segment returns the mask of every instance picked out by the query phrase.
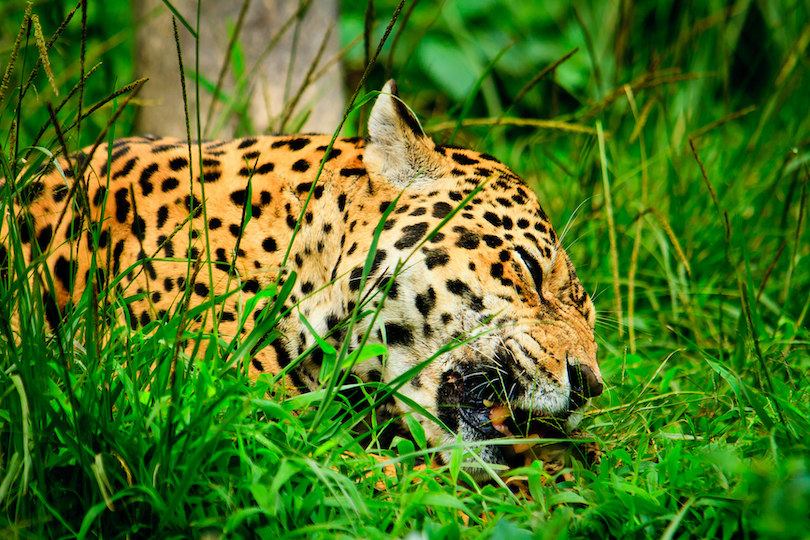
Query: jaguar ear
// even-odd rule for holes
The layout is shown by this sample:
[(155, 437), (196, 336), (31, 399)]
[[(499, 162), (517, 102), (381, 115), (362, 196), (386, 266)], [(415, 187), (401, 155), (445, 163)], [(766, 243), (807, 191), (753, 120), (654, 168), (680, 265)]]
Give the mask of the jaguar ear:
[(429, 181), (442, 176), (444, 166), (440, 156), (435, 150), (435, 144), (425, 134), (416, 118), (398, 96), (396, 83), (392, 78), (384, 86), (370, 114), (368, 125), (369, 140), (366, 147), (364, 161), (367, 170), (384, 178), (393, 184), (404, 187), (411, 183)]

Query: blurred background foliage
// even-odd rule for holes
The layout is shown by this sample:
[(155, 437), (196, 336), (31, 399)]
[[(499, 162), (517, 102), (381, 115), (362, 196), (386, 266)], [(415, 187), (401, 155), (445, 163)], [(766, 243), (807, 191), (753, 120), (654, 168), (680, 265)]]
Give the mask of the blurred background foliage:
[[(87, 15), (85, 55), (85, 72), (97, 66), (85, 89), (84, 107), (100, 102), (114, 91), (134, 81), (133, 48), (134, 24), (129, 3), (123, 2), (92, 2), (88, 3)], [(35, 86), (37, 99), (24, 105), (24, 121), (20, 123), (21, 141), (30, 143), (41, 127), (49, 118), (43, 104), (48, 101), (58, 104), (79, 81), (82, 45), (81, 12), (77, 11), (72, 21), (64, 29), (48, 56), (53, 71), (56, 88), (60, 90), (60, 96), (55, 96), (45, 74), (40, 69)], [(0, 54), (6, 60), (11, 55), (27, 6), (27, 2), (5, 1), (0, 3)], [(33, 11), (39, 18), (46, 41), (50, 40), (77, 3), (58, 0), (34, 3)], [(18, 56), (22, 62), (12, 74), (10, 88), (18, 93), (21, 73), (27, 77), (38, 56), (33, 34)], [(76, 142), (76, 146), (91, 144), (110, 117), (106, 115), (90, 115), (87, 120), (94, 129), (87, 129), (81, 140)], [(135, 109), (130, 109), (123, 114), (119, 135), (128, 135), (127, 127), (132, 125)], [(16, 92), (6, 96), (6, 103), (15, 101)]]
[[(597, 330), (602, 365), (609, 388), (585, 423), (601, 442), (606, 454), (600, 471), (577, 471), (582, 484), (566, 484), (550, 518), (547, 508), (498, 509), (499, 525), (478, 524), (489, 538), (580, 536), (621, 537), (755, 537), (806, 538), (810, 527), (810, 433), (808, 329), (810, 247), (806, 230), (810, 151), (810, 4), (805, 0), (645, 0), (516, 2), (503, 0), (424, 1), (407, 3), (365, 85), (366, 91), (378, 90), (389, 77), (397, 78), (401, 94), (434, 139), (486, 151), (512, 166), (538, 193), (600, 314)], [(126, 2), (90, 1), (87, 14), (86, 70), (100, 63), (85, 88), (85, 109), (133, 80), (134, 19)], [(20, 51), (26, 69), (14, 71), (4, 107), (2, 148), (14, 137), (29, 145), (48, 117), (42, 104), (58, 101), (78, 82), (82, 35), (76, 20), (65, 29), (49, 55), (60, 97), (56, 98), (43, 72), (35, 78), (36, 97), (27, 99), (16, 115), (14, 95), (37, 56), (33, 39)], [(355, 43), (342, 58), (350, 92), (360, 82), (369, 49), (374, 50), (398, 4), (387, 1), (343, 3), (339, 29), (344, 46)], [(386, 529), (404, 535), (410, 525), (432, 538), (470, 536), (451, 513), (405, 518)], [(10, 55), (26, 4), (8, 0), (0, 3), (0, 57)], [(47, 41), (74, 5), (57, 0), (34, 4)], [(91, 143), (110, 117), (109, 105), (88, 118), (74, 147)], [(117, 122), (115, 136), (129, 135), (136, 109), (130, 107)], [(363, 113), (353, 112), (343, 133), (363, 133)], [(537, 74), (576, 48), (576, 52), (540, 81), (530, 85)], [(76, 115), (76, 105), (59, 114), (66, 122)], [(362, 38), (369, 20), (374, 22), (367, 47)], [(175, 55), (173, 42), (166, 42), (167, 54)], [(54, 142), (50, 131), (41, 145)]]

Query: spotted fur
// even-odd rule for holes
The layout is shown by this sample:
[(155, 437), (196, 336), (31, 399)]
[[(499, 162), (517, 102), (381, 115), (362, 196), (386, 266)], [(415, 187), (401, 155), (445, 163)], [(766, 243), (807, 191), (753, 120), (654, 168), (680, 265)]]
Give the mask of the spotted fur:
[[(536, 196), (514, 173), (490, 155), (433, 143), (398, 96), (392, 80), (382, 91), (370, 116), (368, 138), (339, 138), (327, 153), (330, 137), (317, 135), (270, 136), (191, 144), (175, 139), (141, 137), (123, 139), (88, 156), (82, 153), (64, 160), (27, 188), (18, 220), (29, 261), (42, 253), (53, 278), (51, 325), (59, 324), (59, 313), (97, 279), (101, 284), (122, 276), (117, 288), (126, 296), (140, 296), (127, 306), (131, 324), (145, 326), (175, 313), (189, 291), (192, 306), (233, 291), (217, 311), (219, 335), (227, 340), (250, 332), (268, 299), (260, 301), (239, 325), (249, 300), (274, 281), (284, 282), (295, 272), (298, 278), (286, 303), (291, 312), (278, 323), (279, 338), (251, 355), (249, 375), (277, 374), (316, 342), (301, 320), (303, 314), (316, 333), (338, 348), (346, 338), (355, 349), (373, 320), (362, 317), (348, 336), (345, 323), (364, 298), (367, 309), (381, 307), (368, 342), (385, 344), (389, 354), (352, 367), (361, 380), (389, 383), (408, 377), (383, 412), (397, 416), (412, 411), (411, 400), (430, 414), (414, 413), (433, 445), (454, 442), (458, 436), (471, 443), (502, 436), (489, 422), (493, 403), (505, 404), (529, 422), (553, 420), (561, 431), (576, 427), (585, 403), (602, 389), (593, 331), (594, 309)], [(293, 392), (317, 389), (323, 354), (316, 350), (287, 373), (285, 383)], [(89, 159), (82, 181), (91, 220), (84, 219), (71, 175), (76, 160)], [(387, 210), (370, 274), (360, 289), (374, 231)], [(501, 446), (482, 446), (481, 457), (491, 463), (514, 464)], [(94, 242), (99, 269), (91, 276), (90, 267)], [(212, 327), (211, 315), (197, 325)], [(303, 211), (296, 237), (292, 234)]]

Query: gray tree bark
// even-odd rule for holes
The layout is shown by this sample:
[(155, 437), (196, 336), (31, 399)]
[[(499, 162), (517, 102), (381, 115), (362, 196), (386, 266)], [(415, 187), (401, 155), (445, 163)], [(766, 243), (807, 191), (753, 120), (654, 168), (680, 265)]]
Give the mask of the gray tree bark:
[[(343, 115), (345, 104), (342, 73), (338, 61), (296, 98), (309, 71), (314, 75), (335, 58), (339, 50), (337, 23), (338, 8), (336, 0), (313, 0), (301, 11), (302, 2), (291, 0), (202, 0), (199, 32), (201, 81), (199, 107), (203, 138), (229, 138), (234, 136), (300, 128), (304, 131), (330, 133), (337, 127)], [(139, 94), (140, 109), (136, 123), (136, 133), (186, 138), (186, 125), (178, 60), (170, 9), (160, 0), (134, 0), (134, 7), (138, 28), (136, 34), (136, 68), (139, 77), (150, 78)], [(197, 102), (194, 79), (196, 43), (194, 36), (177, 20), (185, 74), (192, 139), (197, 138)], [(221, 92), (209, 114), (215, 86), (228, 51), (228, 47), (245, 1), (248, 2), (236, 43), (239, 61), (231, 61), (224, 77)], [(193, 28), (197, 25), (197, 0), (170, 0), (172, 4)], [(278, 36), (278, 41), (268, 53), (268, 48)], [(297, 103), (290, 112), (291, 101)]]

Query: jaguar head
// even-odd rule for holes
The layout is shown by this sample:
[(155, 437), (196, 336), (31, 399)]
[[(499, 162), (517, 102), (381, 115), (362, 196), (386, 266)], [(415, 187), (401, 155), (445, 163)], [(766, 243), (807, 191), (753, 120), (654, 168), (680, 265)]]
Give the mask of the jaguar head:
[[(398, 97), (395, 83), (389, 80), (372, 109), (364, 161), (375, 194), (396, 204), (380, 235), (374, 270), (379, 279), (367, 281), (390, 288), (370, 334), (388, 347), (389, 356), (380, 363), (357, 366), (361, 376), (379, 371), (384, 382), (399, 386), (399, 396), (391, 406), (393, 413), (415, 415), (433, 446), (451, 445), (460, 438), (476, 450), (483, 461), (511, 467), (524, 464), (524, 456), (510, 445), (486, 444), (505, 437), (560, 438), (579, 424), (584, 407), (603, 390), (594, 334), (595, 309), (535, 194), (505, 166), (487, 154), (436, 144), (425, 135), (416, 118)], [(439, 458), (448, 461), (451, 451), (439, 449)], [(362, 269), (362, 256), (350, 263)], [(370, 230), (357, 230), (359, 235), (370, 235)]]

